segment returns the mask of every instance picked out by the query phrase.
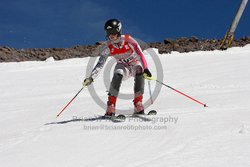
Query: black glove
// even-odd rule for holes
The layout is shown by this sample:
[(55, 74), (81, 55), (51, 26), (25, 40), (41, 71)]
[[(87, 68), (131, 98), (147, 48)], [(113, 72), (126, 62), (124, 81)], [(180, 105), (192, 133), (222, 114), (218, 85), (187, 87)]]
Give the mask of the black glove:
[(93, 82), (93, 78), (91, 77), (87, 78), (86, 78), (83, 83), (83, 88), (84, 86), (88, 86)]
[(150, 77), (148, 78), (152, 77), (152, 74), (151, 73), (148, 69), (144, 69), (144, 77), (146, 74), (146, 77)]

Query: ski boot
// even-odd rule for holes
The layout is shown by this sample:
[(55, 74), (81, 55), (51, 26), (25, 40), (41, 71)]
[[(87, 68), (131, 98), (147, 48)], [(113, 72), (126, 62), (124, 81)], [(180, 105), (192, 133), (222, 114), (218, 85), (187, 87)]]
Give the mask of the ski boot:
[(108, 99), (106, 112), (104, 116), (110, 117), (115, 116), (115, 109), (116, 99), (118, 99), (114, 96), (109, 95)]
[(142, 103), (142, 100), (143, 96), (141, 95), (136, 97), (135, 96), (133, 103), (134, 101), (134, 114), (144, 114), (144, 107)]

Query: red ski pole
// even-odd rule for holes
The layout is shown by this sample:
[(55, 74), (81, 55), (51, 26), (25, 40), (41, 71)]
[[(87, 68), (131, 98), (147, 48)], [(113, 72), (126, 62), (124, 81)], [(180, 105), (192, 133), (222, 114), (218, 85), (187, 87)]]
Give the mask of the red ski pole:
[(204, 106), (205, 107), (209, 107), (207, 105), (201, 102), (186, 94), (168, 85), (167, 85), (164, 83), (152, 77), (148, 77), (144, 76), (144, 78), (150, 80), (154, 80), (159, 83), (173, 90), (182, 95), (183, 95), (188, 98)]
[(71, 103), (78, 95), (83, 89), (85, 87), (82, 87), (78, 92), (67, 104), (57, 115), (58, 118), (61, 114)]
[(157, 80), (155, 81), (175, 91), (178, 93), (179, 93), (192, 100), (204, 106), (205, 107), (209, 107), (207, 105), (201, 102), (186, 94), (185, 94), (182, 92), (172, 87), (161, 82)]

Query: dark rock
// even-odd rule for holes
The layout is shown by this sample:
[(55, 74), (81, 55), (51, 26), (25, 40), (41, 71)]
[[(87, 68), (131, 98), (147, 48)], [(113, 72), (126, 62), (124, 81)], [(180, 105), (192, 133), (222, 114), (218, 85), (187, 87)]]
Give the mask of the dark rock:
[[(56, 48), (24, 49), (17, 49), (5, 46), (0, 46), (0, 62), (9, 62), (30, 61), (43, 61), (50, 57), (52, 57), (56, 60), (68, 59), (69, 58), (94, 57), (100, 55), (100, 49), (104, 42), (97, 42), (96, 45), (89, 45), (85, 46), (77, 45), (70, 48)], [(158, 49), (159, 53), (170, 53), (173, 51), (181, 52), (200, 51), (200, 50), (205, 51), (214, 50), (219, 48), (222, 40), (214, 39), (198, 39), (198, 37), (193, 36), (190, 38), (183, 37), (178, 39), (173, 39), (167, 38), (162, 42), (148, 43), (149, 44), (143, 43), (139, 43), (143, 50), (152, 47)], [(245, 46), (245, 45), (250, 43), (250, 37), (248, 36), (241, 37), (243, 38), (233, 40), (231, 47), (241, 46)]]
[(172, 39), (168, 38), (164, 40), (164, 43), (167, 44), (174, 44), (176, 42)]
[(193, 35), (190, 39), (191, 42), (198, 42), (199, 41), (198, 37), (194, 36)]
[(245, 36), (240, 39), (243, 41), (250, 41), (250, 37), (246, 36)]
[(101, 45), (105, 43), (105, 41), (99, 41), (94, 44), (96, 45)]

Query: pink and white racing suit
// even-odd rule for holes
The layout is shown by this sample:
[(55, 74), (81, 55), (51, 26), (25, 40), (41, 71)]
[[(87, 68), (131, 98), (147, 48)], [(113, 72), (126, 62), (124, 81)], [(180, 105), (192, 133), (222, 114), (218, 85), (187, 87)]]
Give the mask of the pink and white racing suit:
[[(122, 35), (119, 42), (115, 43), (111, 41), (107, 41), (104, 46), (101, 50), (101, 54), (97, 64), (96, 65), (92, 71), (91, 76), (94, 80), (95, 79), (100, 71), (103, 67), (108, 57), (110, 56), (115, 58), (117, 62), (116, 66), (114, 70), (114, 75), (111, 84), (109, 93), (112, 95), (116, 96), (118, 95), (121, 82), (121, 80), (125, 80), (134, 75), (135, 79), (135, 84), (134, 88), (135, 94), (143, 94), (144, 90), (144, 80), (142, 75), (144, 70), (148, 68), (148, 65), (143, 53), (139, 45), (135, 39), (128, 35)], [(138, 75), (139, 76), (140, 74), (140, 77), (135, 77)]]

